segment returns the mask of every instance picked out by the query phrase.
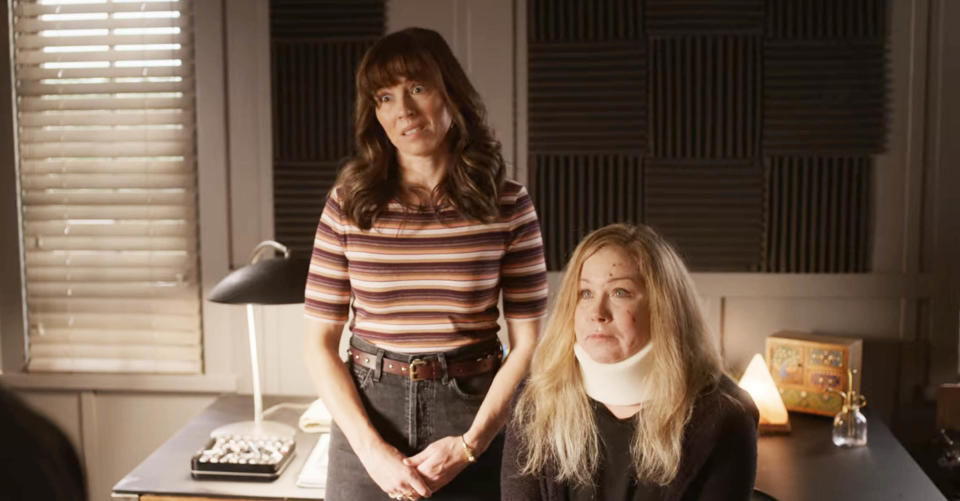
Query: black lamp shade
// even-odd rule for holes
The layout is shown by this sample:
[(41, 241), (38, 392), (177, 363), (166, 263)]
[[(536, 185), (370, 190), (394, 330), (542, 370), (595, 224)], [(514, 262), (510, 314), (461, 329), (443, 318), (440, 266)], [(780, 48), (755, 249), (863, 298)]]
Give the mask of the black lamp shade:
[(261, 260), (233, 271), (220, 281), (209, 294), (208, 299), (213, 302), (231, 304), (292, 304), (304, 302), (304, 292), (309, 266), (309, 258), (274, 258)]

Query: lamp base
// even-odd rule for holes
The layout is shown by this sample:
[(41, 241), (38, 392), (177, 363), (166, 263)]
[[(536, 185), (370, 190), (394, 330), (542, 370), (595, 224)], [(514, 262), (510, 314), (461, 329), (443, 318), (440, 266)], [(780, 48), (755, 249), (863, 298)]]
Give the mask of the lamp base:
[(250, 437), (293, 438), (296, 432), (294, 428), (286, 424), (273, 421), (264, 421), (259, 422), (251, 421), (235, 422), (218, 427), (211, 432), (211, 437), (216, 437), (226, 435), (234, 435)]
[(781, 424), (768, 423), (762, 422), (758, 424), (758, 433), (761, 435), (767, 435), (790, 434), (791, 428), (789, 421)]

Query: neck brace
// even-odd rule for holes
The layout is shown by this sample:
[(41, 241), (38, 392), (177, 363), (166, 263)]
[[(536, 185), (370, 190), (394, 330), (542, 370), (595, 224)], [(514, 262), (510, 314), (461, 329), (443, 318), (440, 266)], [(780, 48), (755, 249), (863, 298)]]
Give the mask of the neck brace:
[(641, 403), (649, 399), (649, 390), (647, 378), (652, 370), (652, 359), (649, 355), (652, 349), (652, 343), (648, 342), (646, 346), (630, 357), (618, 362), (607, 364), (594, 361), (587, 352), (583, 350), (579, 344), (574, 343), (574, 352), (580, 367), (586, 392), (591, 398), (605, 404), (616, 405), (633, 405)]

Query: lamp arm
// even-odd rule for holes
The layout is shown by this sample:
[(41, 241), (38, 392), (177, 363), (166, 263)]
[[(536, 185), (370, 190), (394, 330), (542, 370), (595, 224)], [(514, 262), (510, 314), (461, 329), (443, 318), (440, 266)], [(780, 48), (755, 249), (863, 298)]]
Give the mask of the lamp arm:
[(290, 251), (288, 247), (280, 243), (273, 240), (266, 240), (259, 243), (252, 251), (250, 257), (250, 265), (258, 261), (263, 251), (268, 248), (281, 251), (284, 255), (284, 258), (289, 258), (290, 254)]

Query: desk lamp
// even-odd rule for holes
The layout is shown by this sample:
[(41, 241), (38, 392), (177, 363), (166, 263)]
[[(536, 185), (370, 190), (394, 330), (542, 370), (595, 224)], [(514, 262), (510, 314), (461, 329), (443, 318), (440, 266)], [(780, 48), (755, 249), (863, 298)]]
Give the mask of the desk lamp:
[(758, 431), (762, 433), (788, 433), (790, 429), (789, 416), (778, 389), (761, 354), (755, 354), (739, 382), (739, 386), (748, 392), (754, 401), (759, 411)]
[[(289, 248), (277, 242), (268, 240), (258, 244), (251, 253), (250, 264), (231, 272), (215, 286), (208, 297), (211, 302), (230, 304), (245, 304), (246, 308), (252, 375), (254, 406), (254, 420), (227, 424), (214, 430), (210, 436), (231, 435), (292, 438), (295, 433), (294, 428), (282, 423), (263, 420), (262, 396), (260, 386), (259, 367), (253, 304), (294, 304), (304, 302), (304, 291), (309, 265), (309, 258), (291, 258)], [(261, 260), (264, 251), (279, 250), (284, 254), (282, 258), (273, 257)]]

